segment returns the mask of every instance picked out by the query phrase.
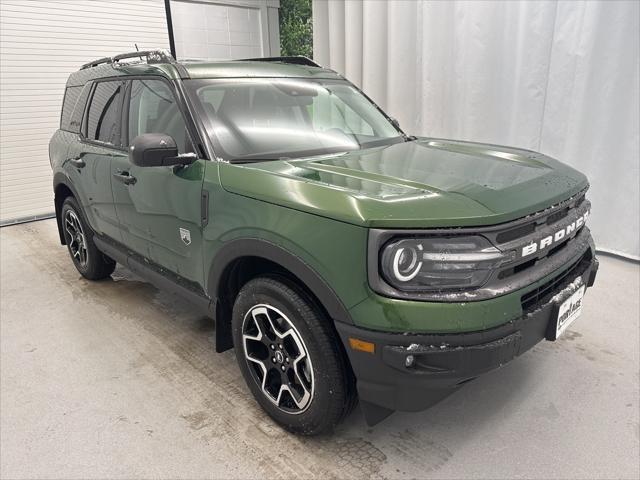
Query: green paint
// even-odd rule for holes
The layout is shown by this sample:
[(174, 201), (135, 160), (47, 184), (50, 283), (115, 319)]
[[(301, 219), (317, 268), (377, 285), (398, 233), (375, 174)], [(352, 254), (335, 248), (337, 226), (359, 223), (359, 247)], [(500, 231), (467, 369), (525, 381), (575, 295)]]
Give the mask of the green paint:
[[(459, 332), (481, 330), (513, 320), (522, 314), (519, 296), (544, 282), (544, 278), (525, 289), (485, 301), (461, 303), (431, 303), (384, 298), (372, 292), (367, 281), (367, 230), (373, 226), (397, 229), (494, 225), (519, 218), (544, 209), (577, 193), (588, 185), (584, 174), (540, 153), (500, 146), (426, 138), (369, 149), (319, 157), (241, 164), (202, 160), (184, 168), (136, 167), (129, 162), (125, 148), (113, 148), (82, 142), (78, 134), (58, 131), (51, 141), (53, 173), (63, 173), (74, 186), (93, 229), (114, 238), (164, 268), (209, 291), (208, 276), (220, 248), (233, 239), (258, 238), (274, 243), (301, 259), (333, 289), (357, 325), (374, 329), (404, 332)], [(293, 77), (340, 78), (335, 72), (311, 67), (257, 62), (188, 63), (186, 67), (193, 78), (250, 77)], [(180, 79), (173, 65), (137, 65), (115, 68), (107, 65), (73, 73), (67, 85), (77, 85), (104, 76), (159, 75), (177, 83)], [(209, 192), (208, 225), (201, 225), (201, 191)], [(112, 177), (120, 169), (138, 178), (134, 185), (124, 185)], [(82, 156), (88, 166), (80, 170), (70, 165), (67, 159)], [(181, 237), (180, 228), (189, 231), (190, 243)]]

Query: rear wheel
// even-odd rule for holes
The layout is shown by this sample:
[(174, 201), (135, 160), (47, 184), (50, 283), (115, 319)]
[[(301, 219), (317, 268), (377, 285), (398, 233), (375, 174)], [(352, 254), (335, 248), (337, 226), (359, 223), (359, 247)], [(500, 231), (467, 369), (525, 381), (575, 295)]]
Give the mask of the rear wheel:
[(263, 409), (278, 423), (289, 431), (307, 435), (313, 435), (332, 430), (353, 407), (355, 396), (354, 381), (328, 319), (302, 291), (284, 278), (270, 277), (259, 277), (248, 282), (241, 290), (236, 300), (233, 311), (233, 332), (237, 360), (246, 382)]
[(98, 250), (93, 241), (93, 233), (85, 221), (80, 208), (73, 197), (67, 197), (64, 202), (61, 213), (61, 218), (64, 236), (67, 247), (72, 260), (77, 270), (86, 278), (92, 280), (98, 280), (103, 279), (111, 275), (115, 268), (116, 262)]

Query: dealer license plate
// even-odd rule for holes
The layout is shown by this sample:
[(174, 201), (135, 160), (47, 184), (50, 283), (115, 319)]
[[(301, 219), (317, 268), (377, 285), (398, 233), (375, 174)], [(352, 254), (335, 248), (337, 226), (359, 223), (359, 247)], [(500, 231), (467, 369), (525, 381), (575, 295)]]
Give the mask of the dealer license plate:
[(552, 319), (553, 324), (550, 329), (550, 336), (549, 340), (555, 340), (561, 336), (566, 330), (580, 315), (582, 311), (583, 298), (586, 288), (584, 284), (557, 307), (557, 314), (554, 319)]

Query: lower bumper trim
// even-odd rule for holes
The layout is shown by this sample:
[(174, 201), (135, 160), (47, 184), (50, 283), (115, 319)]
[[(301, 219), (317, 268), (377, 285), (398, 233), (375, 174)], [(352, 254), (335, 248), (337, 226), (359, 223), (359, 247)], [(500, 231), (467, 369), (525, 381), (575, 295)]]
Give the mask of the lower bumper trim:
[[(455, 374), (462, 378), (461, 383), (468, 377), (474, 377), (483, 372), (504, 364), (510, 361), (519, 354), (522, 341), (522, 333), (518, 331), (491, 342), (470, 346), (449, 346), (445, 344), (439, 346), (431, 345), (427, 346), (415, 344), (408, 347), (384, 345), (382, 357), (384, 362), (391, 367), (404, 371), (411, 369), (424, 372), (434, 376)], [(413, 359), (411, 366), (407, 366), (406, 358), (410, 355)]]

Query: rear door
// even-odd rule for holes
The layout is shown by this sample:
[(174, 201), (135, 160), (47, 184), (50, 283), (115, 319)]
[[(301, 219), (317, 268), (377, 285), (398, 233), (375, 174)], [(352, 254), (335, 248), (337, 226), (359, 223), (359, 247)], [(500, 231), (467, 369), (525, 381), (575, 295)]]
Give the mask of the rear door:
[(79, 141), (72, 143), (67, 154), (68, 158), (64, 166), (66, 172), (79, 195), (85, 213), (93, 229), (118, 241), (122, 241), (111, 189), (111, 167), (113, 160), (127, 159), (127, 153), (121, 142), (121, 122), (125, 85), (124, 81), (102, 81), (94, 83), (84, 117)]
[[(112, 185), (113, 195), (125, 245), (135, 252), (178, 275), (196, 283), (202, 284), (203, 274), (202, 255), (201, 199), (205, 160), (201, 159), (186, 167), (139, 167), (131, 164), (128, 158), (119, 158), (112, 161)], [(142, 78), (128, 81), (123, 120), (123, 142), (128, 145), (136, 136), (148, 133), (164, 133), (172, 136), (178, 145), (179, 153), (195, 152), (185, 117), (182, 112), (172, 84), (160, 78)]]

